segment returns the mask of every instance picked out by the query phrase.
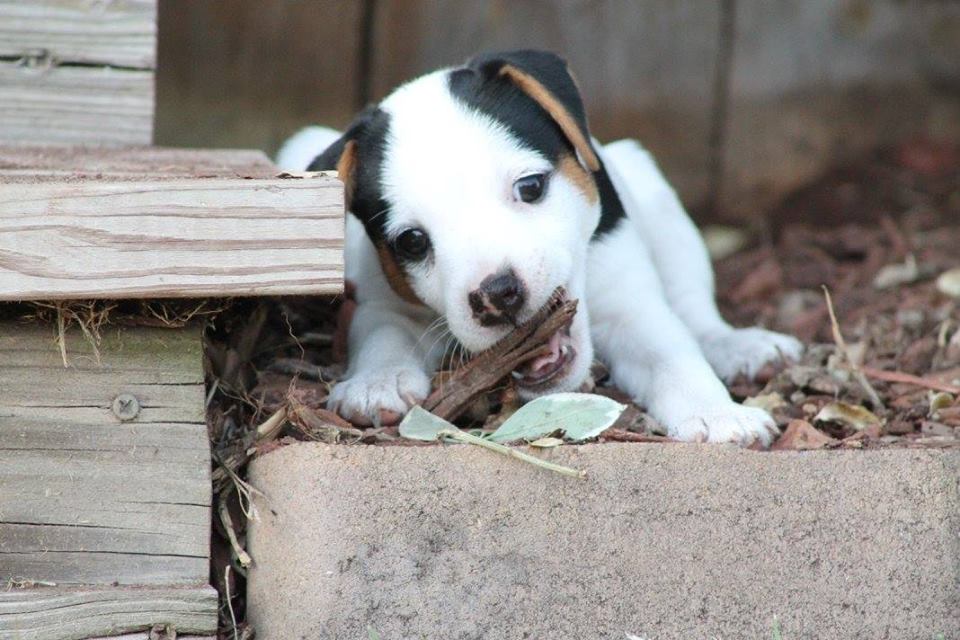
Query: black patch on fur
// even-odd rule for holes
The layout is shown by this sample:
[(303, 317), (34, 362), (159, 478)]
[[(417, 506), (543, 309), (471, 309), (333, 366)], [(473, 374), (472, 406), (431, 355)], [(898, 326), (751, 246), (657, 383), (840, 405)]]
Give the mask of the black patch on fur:
[[(580, 95), (563, 59), (551, 53), (532, 50), (513, 51), (481, 54), (472, 59), (463, 67), (450, 72), (448, 83), (452, 96), (460, 102), (502, 124), (523, 144), (540, 153), (556, 165), (563, 154), (576, 154), (574, 147), (547, 111), (506, 77), (499, 75), (504, 65), (511, 65), (537, 79), (567, 110), (589, 140), (589, 133), (585, 111)], [(615, 228), (621, 218), (625, 217), (623, 206), (601, 162), (600, 170), (593, 173), (598, 189), (601, 205), (601, 219), (592, 237), (596, 238)]]
[(375, 243), (383, 239), (390, 204), (383, 198), (381, 176), (386, 140), (390, 122), (390, 115), (376, 106), (369, 106), (358, 115), (341, 137), (311, 162), (307, 169), (311, 171), (335, 170), (348, 141), (353, 140), (357, 143), (357, 163), (351, 212), (363, 223), (369, 236)]
[(599, 223), (593, 234), (592, 239), (596, 239), (615, 229), (621, 220), (626, 217), (624, 208), (617, 192), (601, 160), (600, 161), (601, 169), (593, 174), (598, 188), (601, 206), (601, 214)]

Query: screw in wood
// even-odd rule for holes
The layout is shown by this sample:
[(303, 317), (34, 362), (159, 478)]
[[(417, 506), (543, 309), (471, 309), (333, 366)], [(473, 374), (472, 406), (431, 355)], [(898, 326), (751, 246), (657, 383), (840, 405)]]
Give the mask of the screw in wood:
[(115, 397), (112, 403), (112, 412), (122, 421), (126, 421), (133, 420), (139, 413), (140, 409), (140, 405), (137, 399), (132, 394), (126, 393), (121, 393)]

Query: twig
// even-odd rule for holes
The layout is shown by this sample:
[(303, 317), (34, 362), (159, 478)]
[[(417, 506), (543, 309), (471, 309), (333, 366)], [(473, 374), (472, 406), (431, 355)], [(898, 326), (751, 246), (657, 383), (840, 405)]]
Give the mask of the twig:
[(236, 619), (231, 600), (231, 596), (229, 582), (231, 566), (228, 563), (225, 568), (224, 576), (225, 599), (230, 615), (234, 639), (234, 640), (238, 640), (237, 627)]
[(849, 369), (867, 394), (875, 409), (884, 409), (885, 405), (876, 391), (865, 375), (861, 367), (851, 356), (846, 343), (842, 335), (832, 302), (831, 296), (827, 286), (823, 284), (822, 288), (824, 293), (831, 324), (833, 338), (842, 357), (846, 362)]
[(229, 510), (227, 498), (233, 489), (229, 488), (218, 495), (218, 512), (219, 516), (237, 560), (244, 569), (248, 568), (252, 563), (252, 558), (244, 549), (238, 540)]
[(477, 396), (492, 388), (519, 365), (546, 353), (550, 337), (571, 321), (576, 312), (577, 300), (567, 300), (563, 288), (557, 288), (546, 303), (528, 320), (517, 327), (494, 345), (455, 371), (444, 383), (443, 388), (435, 391), (423, 402), (423, 408), (448, 421), (454, 420), (468, 408)]
[(666, 436), (653, 435), (634, 432), (618, 428), (609, 428), (598, 435), (601, 440), (616, 442), (658, 443), (666, 443), (679, 442), (676, 440)]
[(501, 454), (516, 458), (537, 466), (568, 476), (582, 479), (586, 479), (586, 472), (567, 467), (546, 461), (513, 448), (475, 436), (457, 429), (442, 429), (436, 435), (441, 439), (446, 437), (454, 440), (483, 447)]
[(909, 384), (938, 391), (960, 395), (960, 386), (945, 383), (897, 371), (889, 371), (868, 367), (863, 367), (862, 370), (865, 375), (872, 378), (888, 382)]

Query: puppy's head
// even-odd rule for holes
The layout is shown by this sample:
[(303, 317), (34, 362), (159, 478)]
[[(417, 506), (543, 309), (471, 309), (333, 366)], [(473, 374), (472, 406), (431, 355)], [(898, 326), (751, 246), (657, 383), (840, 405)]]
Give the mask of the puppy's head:
[[(409, 303), (428, 306), (446, 318), (450, 330), (463, 346), (474, 352), (487, 348), (534, 313), (560, 285), (573, 297), (584, 298), (586, 249), (600, 219), (601, 207), (595, 175), (602, 167), (591, 143), (581, 98), (564, 62), (554, 55), (534, 50), (479, 56), (462, 67), (438, 71), (405, 84), (376, 106), (361, 114), (343, 137), (312, 164), (311, 169), (336, 167), (346, 185), (348, 208), (364, 224), (392, 290)], [(593, 356), (584, 303), (571, 325), (552, 338), (550, 354), (524, 366), (515, 376), (527, 395), (577, 388), (586, 376)]]

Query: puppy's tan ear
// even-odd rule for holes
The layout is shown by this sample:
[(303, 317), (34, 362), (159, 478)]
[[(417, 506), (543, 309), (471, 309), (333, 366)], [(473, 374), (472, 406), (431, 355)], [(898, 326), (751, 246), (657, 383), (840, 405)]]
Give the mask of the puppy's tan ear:
[(601, 165), (591, 142), (584, 108), (578, 88), (564, 60), (552, 53), (530, 50), (522, 50), (481, 55), (470, 61), (467, 66), (479, 71), (488, 78), (494, 77), (508, 80), (540, 105), (557, 124), (577, 153), (579, 161), (592, 172), (600, 171)]
[(356, 187), (356, 174), (358, 162), (357, 143), (354, 139), (346, 142), (336, 165), (336, 169), (339, 179), (344, 183), (344, 197), (346, 209), (350, 211)]
[(535, 77), (513, 65), (507, 64), (502, 67), (499, 74), (508, 78), (538, 103), (554, 120), (574, 147), (582, 163), (591, 171), (595, 172), (600, 169), (599, 161), (589, 141), (587, 133), (577, 122), (566, 106)]

